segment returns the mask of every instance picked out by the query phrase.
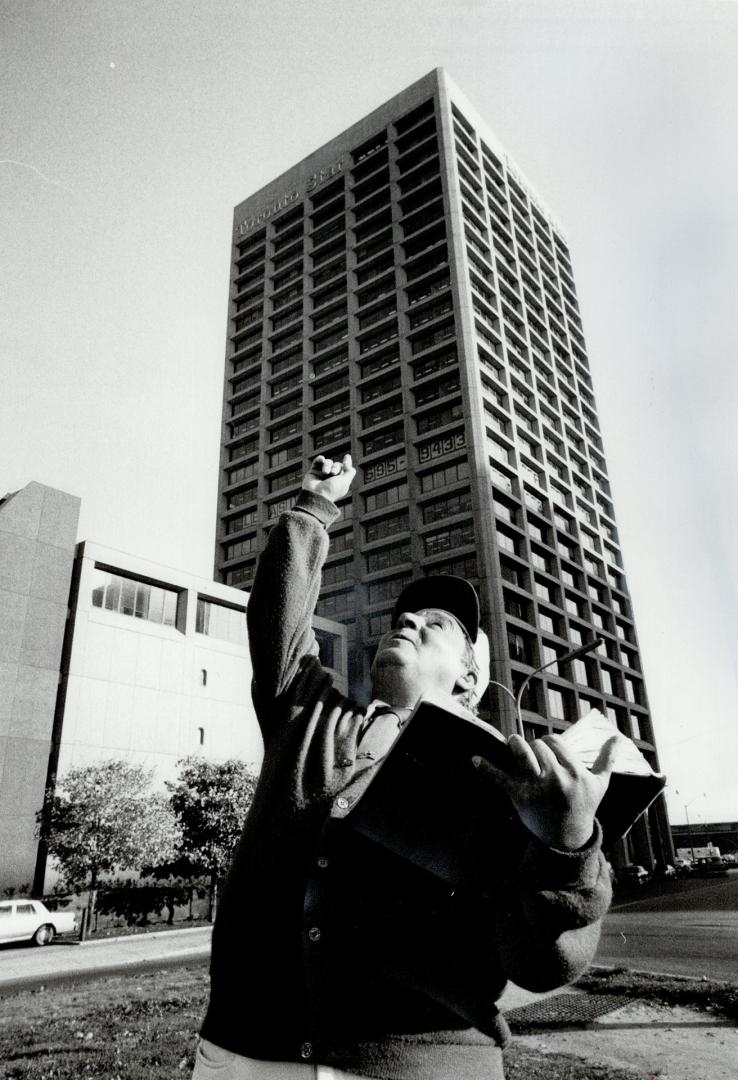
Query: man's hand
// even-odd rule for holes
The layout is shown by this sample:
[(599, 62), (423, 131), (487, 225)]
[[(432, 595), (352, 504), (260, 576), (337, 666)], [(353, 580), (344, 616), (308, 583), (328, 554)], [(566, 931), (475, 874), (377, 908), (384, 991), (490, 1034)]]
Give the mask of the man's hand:
[(543, 843), (558, 850), (573, 851), (585, 846), (592, 836), (595, 814), (608, 786), (613, 766), (618, 737), (614, 736), (604, 744), (591, 770), (586, 768), (578, 758), (567, 749), (558, 736), (550, 735), (529, 744), (519, 735), (512, 735), (508, 741), (514, 762), (511, 772), (501, 771), (483, 758), (475, 758), (474, 763), (481, 772), (502, 788), (512, 801), (524, 825)]
[(319, 454), (314, 460), (310, 470), (303, 479), (302, 488), (321, 495), (334, 503), (348, 494), (352, 482), (356, 473), (350, 454), (345, 454), (341, 463)]

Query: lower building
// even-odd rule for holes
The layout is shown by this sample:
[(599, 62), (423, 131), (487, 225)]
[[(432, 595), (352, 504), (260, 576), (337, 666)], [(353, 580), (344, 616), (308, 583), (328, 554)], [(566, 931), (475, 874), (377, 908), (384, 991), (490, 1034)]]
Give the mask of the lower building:
[[(154, 769), (157, 786), (176, 776), (178, 760), (192, 754), (215, 760), (235, 758), (260, 766), (263, 747), (251, 699), (251, 670), (246, 631), (248, 593), (88, 541), (74, 544), (80, 500), (33, 483), (0, 504), (0, 553), (16, 557), (4, 559), (0, 653), (5, 688), (0, 772), (0, 889), (30, 885), (41, 894), (47, 883), (46, 852), (35, 836), (37, 811), (43, 806), (45, 790), (70, 768), (116, 757)], [(346, 629), (326, 619), (315, 619), (324, 661), (345, 691)]]
[(709, 849), (717, 849), (722, 856), (728, 855), (738, 858), (738, 821), (730, 822), (700, 822), (688, 825), (672, 825), (671, 829), (674, 847), (677, 857), (691, 858), (694, 851), (696, 857), (708, 853)]
[(54, 722), (80, 504), (78, 497), (32, 482), (23, 489), (0, 498), (0, 890), (33, 882), (36, 859), (36, 812), (43, 804)]

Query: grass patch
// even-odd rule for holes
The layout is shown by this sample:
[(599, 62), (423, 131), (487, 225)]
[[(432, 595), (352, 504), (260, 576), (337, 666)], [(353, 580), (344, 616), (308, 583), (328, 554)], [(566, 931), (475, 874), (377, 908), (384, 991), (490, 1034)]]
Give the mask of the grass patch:
[(592, 1062), (565, 1053), (546, 1053), (518, 1045), (514, 1042), (504, 1053), (505, 1080), (643, 1080), (642, 1071), (621, 1068)]
[(3, 998), (0, 1025), (0, 1073), (1, 1080), (71, 1080), (80, 1076), (108, 1080), (171, 1080), (192, 1074), (197, 1035), (206, 1002), (208, 982), (207, 967), (193, 965), (166, 970), (111, 977), (102, 982), (82, 983), (23, 992)]
[(693, 978), (633, 971), (628, 968), (592, 968), (574, 984), (579, 988), (602, 994), (616, 994), (669, 1005), (688, 1006), (719, 1014), (732, 1020), (738, 1020), (738, 984), (714, 980), (700, 980)]
[[(194, 1062), (197, 1034), (206, 1005), (208, 986), (207, 966), (194, 964), (175, 968), (107, 977), (105, 981), (82, 982), (18, 992), (2, 998), (0, 1014), (0, 1079), (5, 1080), (77, 1080), (81, 1077), (102, 1080), (189, 1080)], [(504, 1055), (507, 1080), (635, 1080), (636, 1072), (588, 1063), (568, 1054), (539, 1052), (513, 1043)]]

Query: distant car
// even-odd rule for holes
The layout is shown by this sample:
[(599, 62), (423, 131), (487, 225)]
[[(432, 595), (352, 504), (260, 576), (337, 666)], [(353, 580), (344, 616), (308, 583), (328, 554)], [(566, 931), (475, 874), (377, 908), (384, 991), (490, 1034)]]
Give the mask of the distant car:
[(696, 859), (694, 866), (694, 873), (700, 876), (727, 875), (729, 868), (729, 864), (727, 864), (721, 856), (716, 856), (703, 857)]
[(681, 876), (685, 876), (692, 873), (692, 864), (690, 860), (682, 858), (675, 859), (674, 867), (677, 875)]
[(674, 866), (670, 864), (665, 864), (658, 864), (654, 871), (654, 876), (663, 879), (667, 879), (675, 877), (677, 872)]
[(621, 884), (628, 885), (642, 885), (649, 879), (649, 874), (643, 866), (639, 865), (630, 865), (623, 868), (618, 871), (618, 879)]
[(21, 941), (30, 941), (39, 946), (47, 945), (52, 942), (56, 935), (76, 932), (78, 925), (76, 912), (49, 911), (41, 901), (33, 899), (13, 899), (0, 902), (0, 944)]

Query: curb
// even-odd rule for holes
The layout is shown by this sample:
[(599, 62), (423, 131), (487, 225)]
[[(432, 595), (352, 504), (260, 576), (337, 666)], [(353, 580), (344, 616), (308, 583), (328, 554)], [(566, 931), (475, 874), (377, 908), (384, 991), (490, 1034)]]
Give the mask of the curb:
[[(675, 979), (680, 981), (701, 983), (710, 982), (719, 983), (732, 986), (738, 984), (738, 980), (711, 978), (707, 976), (691, 975), (686, 975), (682, 973), (673, 973), (620, 965), (616, 966), (591, 964), (586, 973), (596, 971), (612, 973), (621, 971), (650, 976), (656, 979), (662, 978)], [(584, 993), (596, 993), (597, 991), (583, 990)], [(573, 987), (579, 989), (574, 982)]]
[(137, 941), (143, 939), (149, 940), (154, 939), (168, 938), (176, 935), (200, 933), (212, 933), (212, 923), (202, 927), (186, 927), (174, 930), (153, 931), (149, 933), (132, 934), (88, 940), (76, 943), (81, 946), (99, 946), (129, 941)]

